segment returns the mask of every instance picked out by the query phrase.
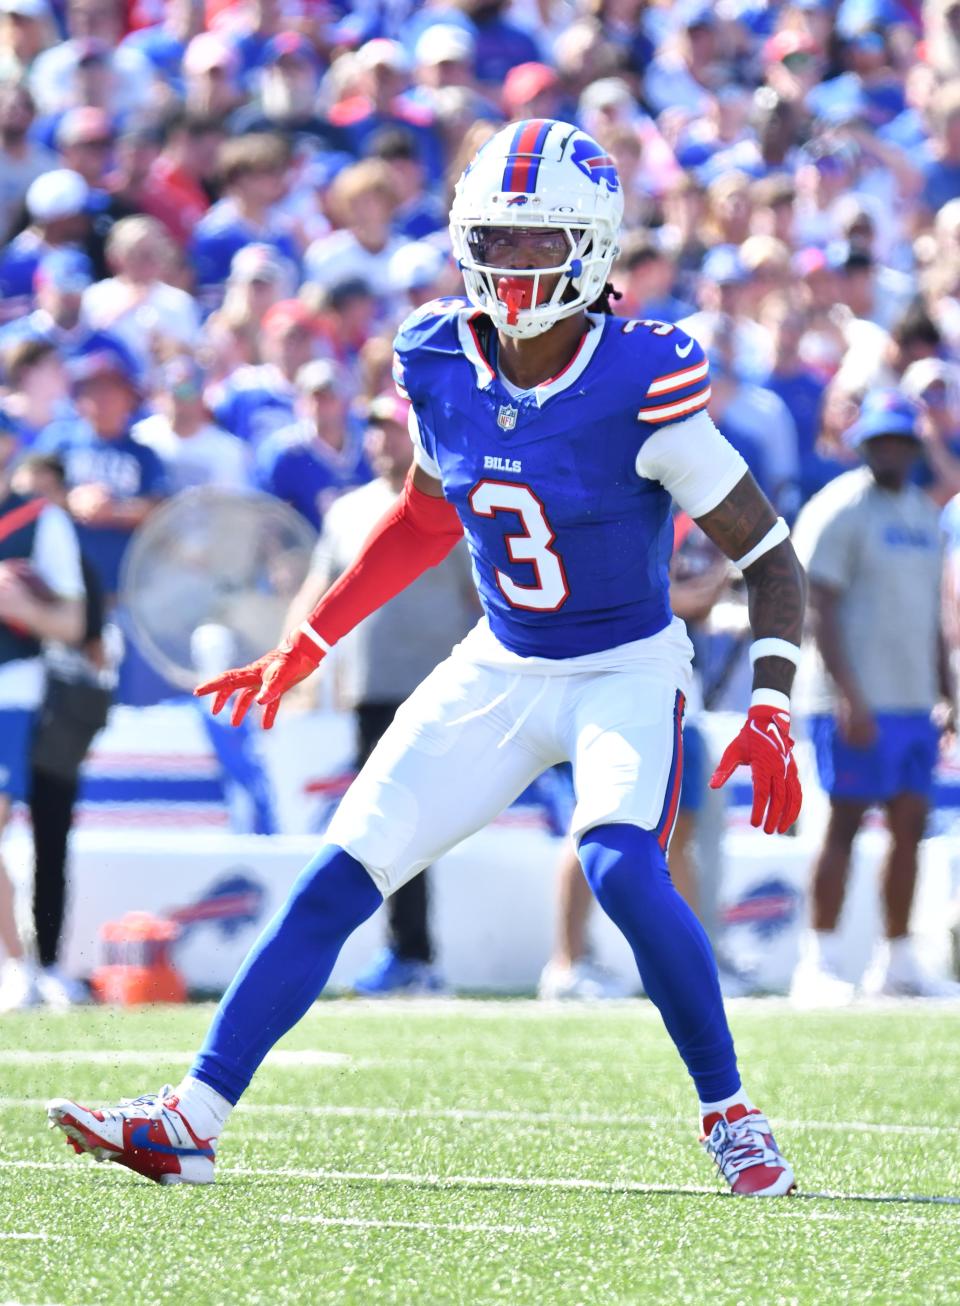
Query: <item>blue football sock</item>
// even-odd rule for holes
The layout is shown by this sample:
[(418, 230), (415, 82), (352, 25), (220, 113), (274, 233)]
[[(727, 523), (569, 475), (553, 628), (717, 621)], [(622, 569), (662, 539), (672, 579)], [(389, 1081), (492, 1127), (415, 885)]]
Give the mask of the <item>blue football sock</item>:
[(632, 948), (646, 993), (659, 1010), (666, 1027), (688, 1069), (702, 1102), (712, 1102), (734, 1096), (741, 1086), (732, 1039), (724, 1011), (715, 959), (705, 931), (670, 879), (665, 854), (653, 832), (619, 822), (589, 829), (580, 842), (579, 853), (588, 881), (600, 905), (626, 937)]
[(268, 1051), (305, 1013), (325, 986), (346, 938), (382, 904), (382, 897), (365, 868), (344, 850), (329, 844), (307, 865), (292, 888), (290, 896), (253, 947), (221, 1001), (204, 1044), (189, 1073), (235, 1104)]

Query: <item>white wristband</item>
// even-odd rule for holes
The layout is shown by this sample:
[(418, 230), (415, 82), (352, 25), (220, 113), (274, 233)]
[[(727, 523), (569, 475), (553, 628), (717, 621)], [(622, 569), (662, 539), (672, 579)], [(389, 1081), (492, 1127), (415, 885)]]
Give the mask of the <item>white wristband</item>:
[(766, 688), (757, 688), (752, 693), (750, 703), (751, 708), (762, 706), (769, 707), (790, 714), (790, 698), (782, 692)]
[(770, 657), (777, 657), (791, 662), (794, 666), (798, 666), (801, 654), (800, 647), (784, 639), (773, 637), (766, 637), (753, 641), (750, 647), (749, 656), (751, 667), (761, 658)]
[(734, 563), (741, 571), (744, 571), (766, 553), (789, 537), (789, 528), (783, 517), (778, 517), (774, 524), (757, 544), (746, 554)]
[(325, 654), (330, 653), (332, 646), (325, 641), (312, 627), (307, 621), (305, 621), (296, 629), (312, 642)]

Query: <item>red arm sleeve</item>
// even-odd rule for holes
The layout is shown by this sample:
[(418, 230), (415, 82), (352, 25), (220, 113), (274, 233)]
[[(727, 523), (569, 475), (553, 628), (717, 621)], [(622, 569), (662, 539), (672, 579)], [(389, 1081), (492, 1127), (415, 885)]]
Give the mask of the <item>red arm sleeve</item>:
[(377, 523), (356, 559), (323, 596), (299, 631), (324, 652), (373, 612), (386, 603), (428, 569), (442, 561), (462, 538), (462, 526), (454, 507), (442, 497), (430, 496), (414, 486), (411, 473), (398, 500)]

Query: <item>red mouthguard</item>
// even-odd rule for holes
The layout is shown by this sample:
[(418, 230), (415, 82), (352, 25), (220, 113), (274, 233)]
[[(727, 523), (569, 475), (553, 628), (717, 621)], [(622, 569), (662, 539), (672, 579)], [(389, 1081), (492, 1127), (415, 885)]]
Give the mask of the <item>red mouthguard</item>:
[[(534, 302), (533, 295), (534, 278), (527, 276), (505, 276), (498, 279), (496, 286), (497, 297), (507, 306), (507, 323), (512, 326), (517, 323), (520, 310), (532, 307)], [(537, 302), (544, 302), (543, 287), (541, 286)]]

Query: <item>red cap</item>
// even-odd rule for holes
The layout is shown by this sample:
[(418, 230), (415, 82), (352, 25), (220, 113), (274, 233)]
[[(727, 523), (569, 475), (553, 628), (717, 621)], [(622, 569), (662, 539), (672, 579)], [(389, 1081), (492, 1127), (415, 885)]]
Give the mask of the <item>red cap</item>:
[(504, 82), (502, 99), (505, 109), (512, 111), (529, 102), (544, 91), (556, 88), (559, 84), (559, 77), (555, 70), (542, 63), (536, 62), (528, 62), (514, 66), (508, 73)]
[(300, 299), (287, 299), (275, 303), (267, 310), (262, 319), (261, 330), (269, 332), (283, 331), (293, 324), (313, 333), (317, 328), (316, 317)]

